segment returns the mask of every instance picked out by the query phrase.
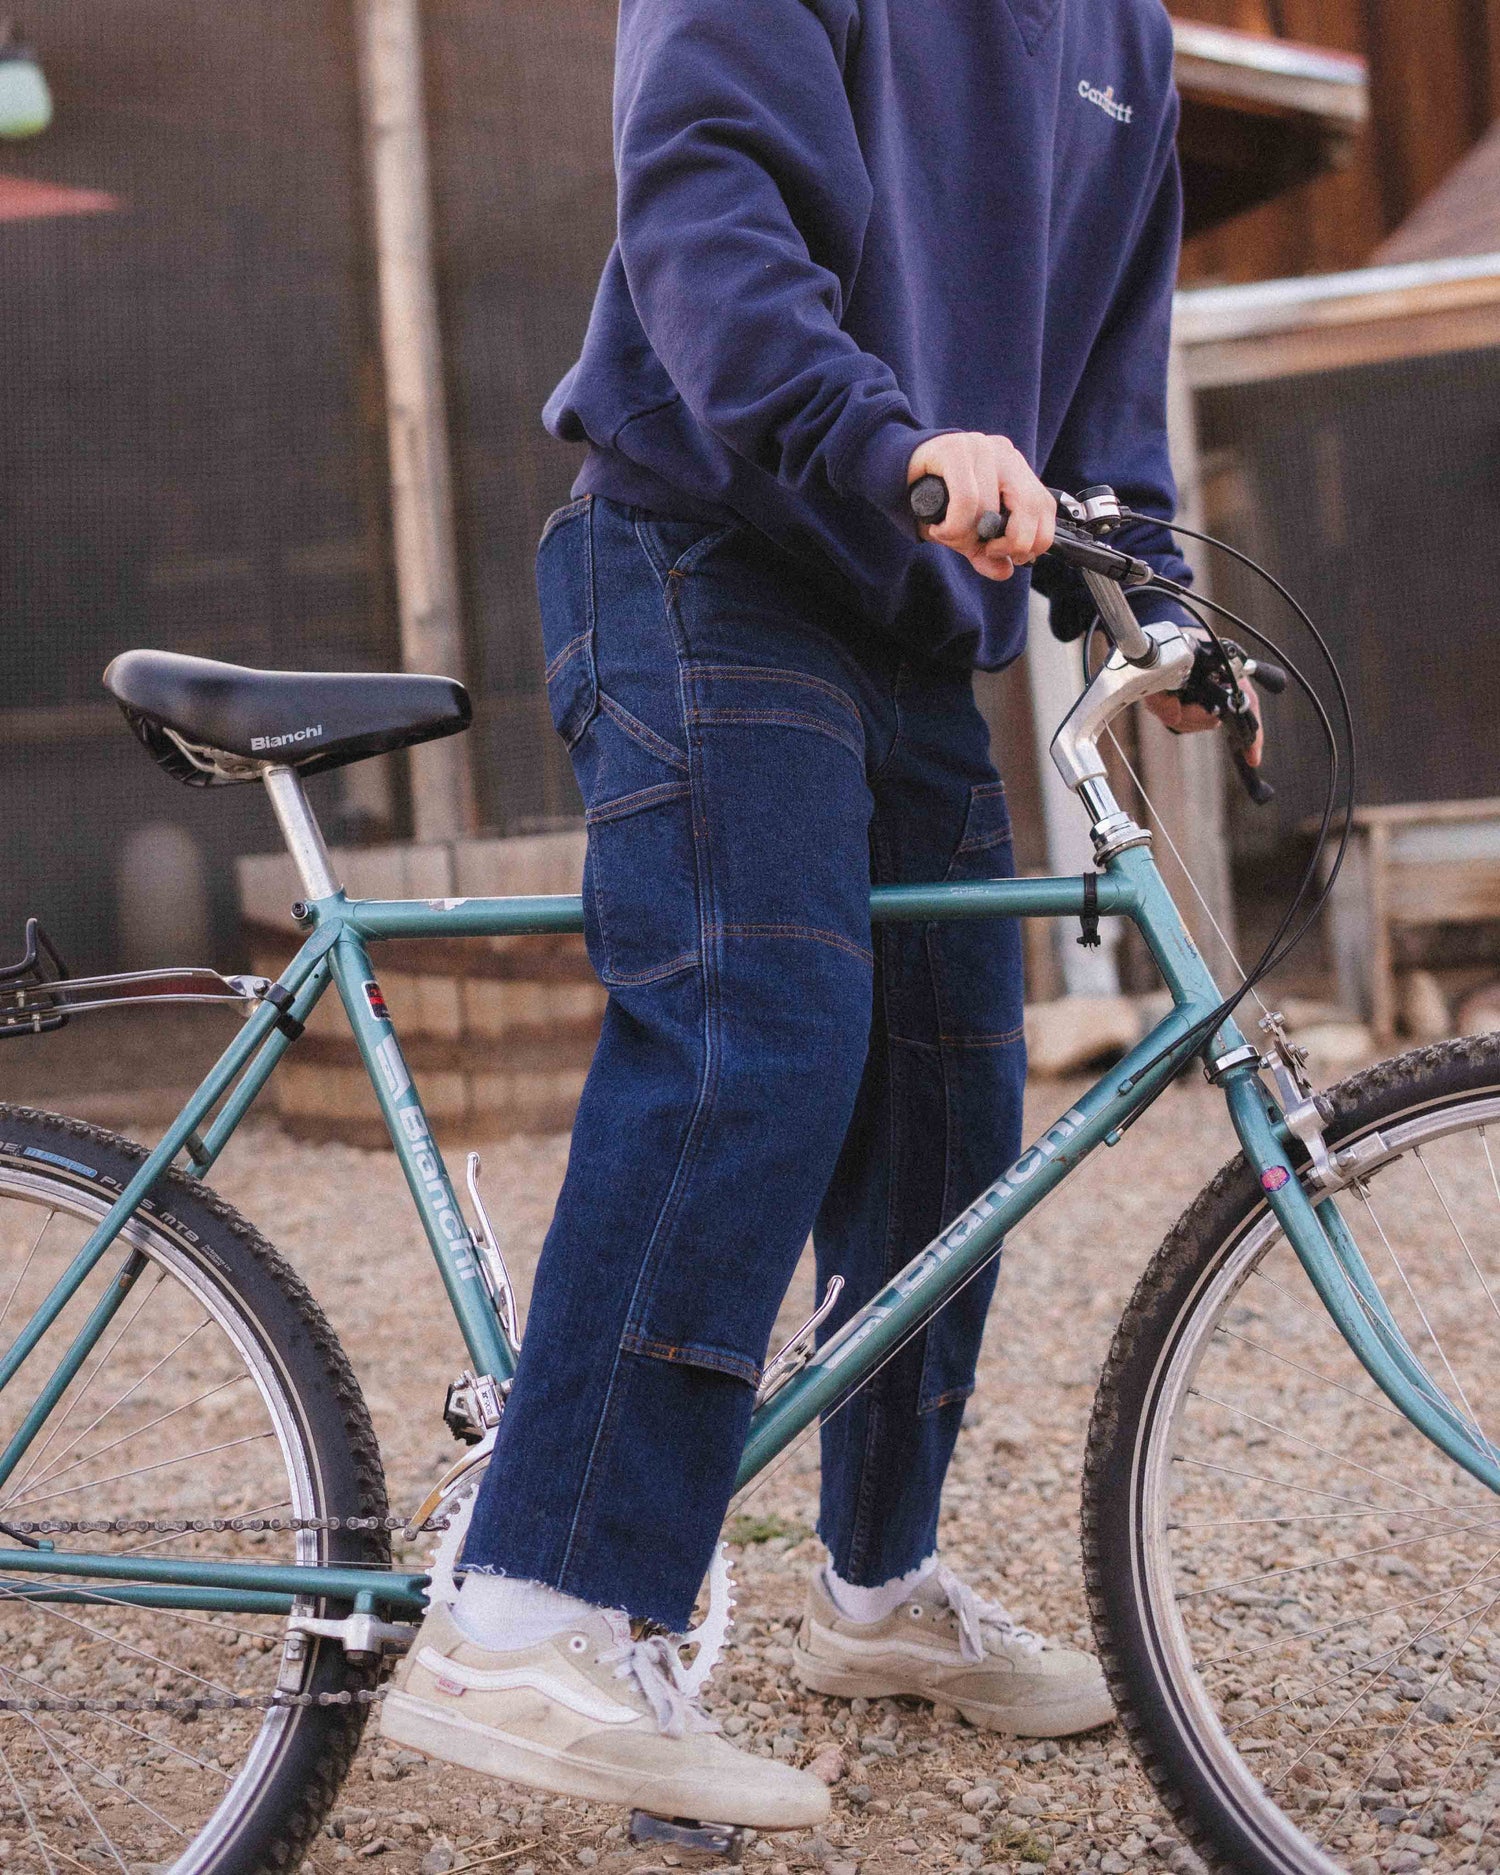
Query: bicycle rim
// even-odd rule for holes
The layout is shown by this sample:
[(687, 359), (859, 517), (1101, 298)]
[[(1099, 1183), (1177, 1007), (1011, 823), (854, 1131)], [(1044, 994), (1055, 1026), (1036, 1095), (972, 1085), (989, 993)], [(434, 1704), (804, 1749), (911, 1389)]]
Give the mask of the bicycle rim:
[[(1162, 1342), (1136, 1435), (1132, 1469), (1135, 1538), (1129, 1565), (1158, 1685), (1205, 1788), (1213, 1791), (1268, 1869), (1496, 1867), (1500, 1854), (1500, 1504), (1393, 1409), (1349, 1352), (1270, 1215), (1258, 1206), (1203, 1268)], [(1396, 1110), (1362, 1133), (1381, 1142), (1368, 1170), (1336, 1199), (1391, 1312), (1443, 1396), (1489, 1436), (1500, 1427), (1500, 1099), (1490, 1092)]]
[[(285, 1361), (241, 1298), (220, 1257), (179, 1220), (162, 1211), (133, 1221), (0, 1399), (1, 1450), (107, 1287), (127, 1266), (140, 1271), (104, 1332), (0, 1491), (0, 1522), (306, 1517), (326, 1514), (319, 1458)], [(11, 1839), (6, 1869), (171, 1869), (174, 1875), (201, 1875), (233, 1864), (247, 1813), (266, 1792), (305, 1713), (286, 1708), (205, 1711), (195, 1720), (149, 1710), (0, 1712), (0, 1838)], [(22, 1699), (262, 1697), (310, 1686), (321, 1650), (288, 1640), (286, 1614), (129, 1606), (119, 1585), (101, 1584), (84, 1603), (42, 1603), (24, 1593), (38, 1579), (7, 1574), (0, 1581), (0, 1697)], [(0, 1162), (0, 1345), (15, 1335), (102, 1215), (111, 1194), (75, 1188), (62, 1173)], [(325, 1560), (327, 1538), (317, 1532), (185, 1534), (60, 1534), (59, 1548), (311, 1563)]]

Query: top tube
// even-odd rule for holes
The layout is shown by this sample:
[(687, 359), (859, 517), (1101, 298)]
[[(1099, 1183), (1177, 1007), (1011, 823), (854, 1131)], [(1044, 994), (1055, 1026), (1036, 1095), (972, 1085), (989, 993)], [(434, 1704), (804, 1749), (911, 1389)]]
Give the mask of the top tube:
[[(311, 908), (307, 924), (345, 923), (365, 939), (579, 933), (583, 930), (582, 898), (573, 894), (525, 897), (412, 900), (323, 900)], [(1016, 916), (1077, 917), (1084, 911), (1084, 879), (1080, 876), (1012, 879), (948, 884), (938, 883), (874, 887), (870, 895), (873, 922), (956, 920)], [(1129, 915), (1137, 906), (1138, 892), (1130, 879), (1107, 872), (1097, 879), (1097, 910), (1105, 915)]]

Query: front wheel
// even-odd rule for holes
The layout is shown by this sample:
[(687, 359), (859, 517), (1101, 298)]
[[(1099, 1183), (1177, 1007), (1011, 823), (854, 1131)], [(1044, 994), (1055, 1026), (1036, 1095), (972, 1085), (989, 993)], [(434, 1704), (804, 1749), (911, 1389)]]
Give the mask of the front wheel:
[[(182, 1533), (183, 1522), (385, 1519), (386, 1501), (375, 1437), (355, 1380), (327, 1322), (300, 1281), (253, 1228), (201, 1184), (168, 1173), (0, 1397), (0, 1554), (27, 1540), (27, 1523), (144, 1521), (145, 1530), (57, 1534), (58, 1548), (261, 1562), (388, 1564), (385, 1529)], [(256, 1875), (295, 1868), (337, 1790), (365, 1723), (372, 1671), (350, 1665), (336, 1643), (293, 1635), (275, 1601), (181, 1590), (172, 1606), (149, 1605), (125, 1582), (91, 1586), (4, 1570), (0, 1580), (0, 1820), (7, 1871), (171, 1871), (171, 1875)], [(0, 1105), (0, 1348), (9, 1346), (142, 1161), (142, 1149), (88, 1125)], [(44, 1383), (66, 1371), (81, 1334), (88, 1352), (48, 1412)], [(271, 1704), (286, 1695), (350, 1695), (347, 1706)]]
[[(1214, 1867), (1257, 1875), (1310, 1871), (1495, 1870), (1500, 1864), (1500, 1503), (1434, 1446), (1378, 1390), (1338, 1334), (1241, 1157), (1226, 1167), (1186, 1212), (1147, 1270), (1118, 1329), (1094, 1407), (1084, 1478), (1084, 1550), (1093, 1615), (1118, 1708), (1144, 1765), (1185, 1835)], [(1335, 1199), (1392, 1313), (1444, 1398), (1489, 1438), (1500, 1439), (1500, 1037), (1430, 1047), (1378, 1066), (1334, 1088), (1330, 1144), (1362, 1147)]]

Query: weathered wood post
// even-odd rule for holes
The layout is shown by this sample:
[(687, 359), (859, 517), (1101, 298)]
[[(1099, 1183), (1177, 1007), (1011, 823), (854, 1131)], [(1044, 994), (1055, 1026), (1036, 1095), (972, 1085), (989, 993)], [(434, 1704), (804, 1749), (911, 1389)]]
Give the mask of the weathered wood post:
[[(355, 0), (366, 160), (376, 250), (391, 469), (394, 537), (403, 666), (410, 670), (465, 675), (457, 548), (432, 237), (430, 183), (418, 0)], [(457, 838), (474, 828), (474, 794), (464, 738), (448, 738), (410, 751), (415, 838), (425, 843)]]
[[(1223, 735), (1174, 736), (1144, 709), (1137, 711), (1142, 777), (1158, 818), (1155, 857), (1178, 902), (1197, 945), (1226, 986), (1234, 981), (1231, 959), (1214, 931), (1215, 922), (1229, 947), (1237, 945), (1225, 799)], [(1178, 349), (1174, 345), (1169, 386), (1169, 433), (1173, 465), (1179, 486), (1178, 516), (1187, 526), (1204, 528), (1195, 420), (1191, 393)], [(1211, 567), (1196, 542), (1182, 541), (1200, 588), (1211, 593)], [(1194, 892), (1163, 834), (1168, 832), (1187, 861), (1202, 901)]]

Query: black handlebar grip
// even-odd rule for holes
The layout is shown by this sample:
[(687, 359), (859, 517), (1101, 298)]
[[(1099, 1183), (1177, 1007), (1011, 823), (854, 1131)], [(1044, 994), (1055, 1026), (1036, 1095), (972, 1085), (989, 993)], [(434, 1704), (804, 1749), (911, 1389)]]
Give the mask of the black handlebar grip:
[[(947, 517), (949, 495), (946, 483), (937, 475), (924, 475), (911, 485), (908, 495), (910, 509), (914, 517), (924, 526), (937, 526)], [(987, 511), (980, 516), (976, 530), (980, 541), (985, 542), (1001, 538), (1008, 527), (1009, 514), (1002, 508), (994, 511)]]
[(1286, 690), (1289, 680), (1287, 670), (1271, 661), (1257, 658), (1246, 662), (1246, 674), (1262, 689), (1272, 695), (1280, 695)]
[(949, 497), (946, 484), (941, 477), (929, 474), (921, 477), (910, 486), (908, 498), (912, 514), (921, 523), (928, 526), (941, 524), (946, 516)]

